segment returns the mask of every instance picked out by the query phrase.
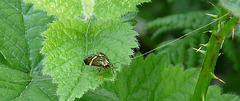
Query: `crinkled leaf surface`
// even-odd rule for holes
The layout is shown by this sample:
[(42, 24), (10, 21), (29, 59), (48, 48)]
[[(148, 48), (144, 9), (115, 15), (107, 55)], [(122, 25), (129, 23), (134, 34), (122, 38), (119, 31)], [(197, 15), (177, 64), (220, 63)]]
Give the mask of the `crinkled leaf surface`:
[(34, 82), (35, 77), (42, 77), (34, 74), (40, 72), (39, 70), (35, 71), (37, 67), (41, 66), (41, 63), (43, 56), (39, 53), (42, 46), (41, 43), (43, 41), (43, 37), (41, 35), (42, 32), (47, 29), (46, 24), (52, 21), (53, 17), (46, 16), (46, 13), (38, 10), (33, 10), (33, 6), (30, 4), (26, 4), (19, 0), (1, 0), (0, 3), (0, 46), (1, 58), (0, 71), (0, 99), (4, 101), (15, 100), (21, 100), (19, 101), (28, 100), (56, 100), (58, 99), (55, 93), (56, 89), (56, 85), (53, 85), (50, 81), (40, 82)]
[(23, 1), (35, 3), (35, 7), (43, 9), (49, 12), (49, 14), (60, 15), (62, 19), (63, 18), (70, 17), (72, 18), (84, 15), (85, 16), (91, 15), (95, 14), (97, 18), (106, 19), (117, 19), (122, 15), (126, 14), (128, 12), (132, 12), (136, 10), (136, 5), (140, 4), (143, 2), (148, 2), (151, 0), (130, 0), (132, 1), (126, 0), (25, 0)]
[(107, 19), (105, 18), (116, 19), (120, 17), (120, 16), (126, 14), (128, 12), (132, 12), (136, 10), (136, 5), (141, 4), (143, 2), (148, 2), (151, 0), (130, 0), (132, 1), (126, 0), (95, 0), (94, 11), (95, 13), (98, 18), (102, 18)]
[[(183, 66), (179, 65), (180, 66), (168, 66), (168, 57), (166, 54), (156, 55), (150, 54), (146, 59), (140, 58), (133, 60), (132, 64), (123, 68), (123, 72), (119, 73), (116, 82), (106, 82), (99, 88), (94, 91), (90, 91), (83, 96), (81, 100), (97, 100), (102, 101), (113, 100), (117, 101), (128, 100), (133, 100), (138, 101), (136, 100), (159, 101), (190, 101), (191, 97), (192, 97), (199, 73), (200, 73), (200, 69), (190, 69), (184, 70)], [(214, 86), (209, 87), (209, 92), (207, 96), (206, 101), (224, 101), (228, 100), (235, 101), (240, 101), (239, 97), (233, 94), (221, 94), (221, 88)]]
[(240, 11), (239, 13), (240, 9), (240, 1), (238, 0), (220, 0), (220, 4), (225, 8), (229, 10), (231, 12), (236, 16), (240, 17)]
[(62, 17), (69, 17), (73, 18), (77, 16), (81, 16), (82, 10), (83, 9), (82, 6), (82, 1), (80, 0), (24, 0), (24, 2), (31, 2), (35, 4), (35, 8), (43, 9), (49, 12), (48, 13), (48, 14), (55, 15), (60, 15)]
[[(44, 73), (52, 76), (56, 78), (54, 82), (59, 84), (57, 94), (60, 95), (60, 100), (72, 100), (76, 97), (81, 97), (89, 88), (94, 89), (105, 79), (110, 80), (114, 79), (113, 73), (104, 72), (101, 81), (99, 77), (98, 72), (99, 67), (90, 66), (86, 66), (83, 61), (85, 57), (94, 54), (98, 52), (103, 52), (109, 59), (111, 63), (118, 62), (122, 60), (128, 60), (131, 58), (128, 56), (133, 54), (131, 48), (138, 47), (135, 37), (137, 34), (135, 31), (131, 30), (132, 28), (130, 25), (122, 23), (121, 21), (115, 20), (98, 20), (94, 22), (90, 23), (86, 23), (79, 19), (74, 19), (68, 20), (63, 20), (57, 21), (52, 24), (50, 24), (50, 28), (44, 32), (44, 36), (47, 38), (44, 42), (44, 47), (42, 51), (47, 56), (44, 62), (45, 66)], [(121, 65), (119, 64), (114, 64), (114, 70), (121, 70)], [(127, 64), (131, 61), (127, 61), (122, 64)], [(104, 74), (109, 74), (111, 75), (104, 76)]]

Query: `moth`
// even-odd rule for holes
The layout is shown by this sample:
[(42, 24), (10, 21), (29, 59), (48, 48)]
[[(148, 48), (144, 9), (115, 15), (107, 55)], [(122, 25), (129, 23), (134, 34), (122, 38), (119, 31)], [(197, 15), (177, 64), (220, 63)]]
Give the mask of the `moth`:
[(92, 55), (88, 56), (84, 59), (84, 63), (87, 65), (91, 66), (95, 66), (100, 67), (99, 73), (103, 70), (107, 69), (112, 68), (113, 71), (113, 65), (111, 64), (110, 63), (109, 59), (106, 55), (101, 52), (96, 53), (99, 55)]

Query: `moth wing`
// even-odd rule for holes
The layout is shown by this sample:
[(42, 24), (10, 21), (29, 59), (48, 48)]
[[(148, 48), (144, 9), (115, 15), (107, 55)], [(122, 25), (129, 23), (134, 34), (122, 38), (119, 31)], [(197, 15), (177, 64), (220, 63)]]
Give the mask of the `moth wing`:
[(96, 55), (91, 55), (89, 56), (84, 59), (84, 63), (87, 65), (89, 65), (92, 60)]
[(107, 59), (109, 61), (108, 57), (104, 54), (102, 52), (98, 52), (98, 56), (103, 57)]

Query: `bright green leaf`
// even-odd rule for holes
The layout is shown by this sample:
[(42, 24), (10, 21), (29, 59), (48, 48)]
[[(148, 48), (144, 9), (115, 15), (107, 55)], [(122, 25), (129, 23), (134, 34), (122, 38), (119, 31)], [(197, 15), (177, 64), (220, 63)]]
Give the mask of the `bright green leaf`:
[(231, 12), (236, 16), (240, 17), (240, 11), (239, 13), (240, 9), (240, 1), (238, 0), (220, 0), (220, 4), (225, 8), (229, 10)]
[(94, 10), (94, 14), (95, 13), (97, 18), (110, 19), (117, 19), (121, 16), (127, 13), (127, 12), (131, 12), (136, 11), (136, 5), (140, 4), (144, 2), (148, 2), (151, 0), (130, 0), (132, 1), (126, 0), (95, 0)]
[[(44, 62), (45, 66), (44, 70), (44, 74), (50, 75), (55, 78), (54, 81), (55, 83), (59, 84), (57, 94), (60, 95), (60, 100), (73, 100), (77, 97), (81, 97), (88, 89), (95, 89), (104, 79), (109, 80), (114, 80), (113, 73), (108, 73), (106, 70), (103, 74), (103, 76), (100, 81), (98, 72), (99, 67), (90, 66), (86, 66), (83, 61), (85, 57), (94, 54), (98, 52), (102, 52), (108, 56), (111, 63), (118, 62), (122, 60), (128, 60), (131, 58), (128, 56), (133, 54), (132, 48), (138, 47), (135, 37), (137, 34), (135, 31), (131, 30), (132, 28), (130, 25), (122, 23), (121, 21), (115, 20), (110, 20), (106, 21), (102, 20), (98, 20), (94, 22), (87, 23), (87, 24), (80, 19), (73, 19), (69, 20), (63, 20), (57, 21), (52, 24), (50, 24), (50, 28), (44, 32), (44, 36), (47, 38), (44, 42), (44, 47), (42, 51), (47, 56)], [(121, 70), (121, 65), (118, 63), (114, 65), (114, 70)], [(129, 64), (130, 61), (127, 61), (121, 64)], [(112, 74), (108, 75), (104, 76), (106, 74)]]
[[(197, 81), (197, 78), (200, 72), (200, 69), (190, 69), (184, 70), (183, 66), (179, 65), (180, 66), (168, 66), (168, 57), (166, 54), (156, 55), (150, 54), (146, 59), (140, 58), (133, 60), (131, 65), (124, 68), (122, 72), (118, 74), (117, 80), (114, 82), (106, 82), (99, 88), (94, 91), (90, 91), (83, 96), (81, 100), (97, 100), (101, 101), (112, 100), (116, 101), (129, 100), (135, 100), (158, 101), (190, 101)], [(230, 101), (228, 100), (235, 101), (239, 101), (239, 97), (235, 95), (231, 94), (221, 94), (220, 88), (214, 86), (209, 88), (209, 92), (206, 99), (208, 101)], [(213, 99), (219, 99), (217, 100), (211, 100)]]
[(35, 8), (43, 9), (49, 12), (48, 13), (48, 14), (55, 15), (59, 15), (64, 18), (70, 17), (71, 18), (78, 17), (76, 16), (81, 16), (82, 12), (82, 2), (79, 0), (24, 0), (24, 2), (31, 2), (35, 4)]
[(97, 18), (104, 19), (117, 19), (123, 15), (129, 12), (132, 12), (136, 10), (136, 5), (140, 4), (144, 2), (148, 2), (151, 0), (135, 0), (133, 1), (123, 0), (80, 0), (76, 1), (62, 0), (25, 0), (23, 1), (35, 3), (36, 8), (44, 9), (45, 10), (49, 12), (49, 14), (56, 15), (60, 15), (62, 19), (63, 18), (73, 18), (81, 16), (89, 18), (90, 16), (95, 14)]

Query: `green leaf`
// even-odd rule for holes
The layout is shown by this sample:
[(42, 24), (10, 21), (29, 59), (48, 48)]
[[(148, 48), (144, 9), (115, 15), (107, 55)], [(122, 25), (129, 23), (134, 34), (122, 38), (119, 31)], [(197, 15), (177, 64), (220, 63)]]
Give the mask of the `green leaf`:
[(217, 86), (210, 86), (208, 92), (207, 97), (206, 95), (206, 100), (209, 101), (240, 101), (240, 100), (239, 96), (238, 96), (234, 94), (222, 94), (221, 88)]
[[(44, 62), (45, 66), (44, 70), (44, 74), (50, 75), (55, 78), (54, 82), (60, 85), (56, 94), (60, 95), (60, 100), (73, 100), (77, 97), (81, 97), (89, 88), (94, 89), (104, 80), (114, 80), (114, 75), (110, 72), (104, 72), (101, 79), (98, 73), (99, 67), (85, 65), (83, 61), (85, 57), (100, 52), (104, 53), (109, 59), (111, 63), (118, 62), (122, 60), (130, 60), (129, 56), (133, 54), (132, 48), (138, 47), (135, 37), (138, 34), (134, 31), (133, 31), (131, 26), (120, 21), (116, 20), (98, 20), (94, 22), (86, 23), (80, 19), (76, 19), (66, 20), (67, 19), (57, 21), (52, 24), (50, 24), (50, 28), (44, 32), (44, 36), (47, 38), (44, 42), (44, 47), (42, 51), (47, 56)], [(114, 70), (121, 71), (121, 66), (120, 63), (115, 63), (114, 66)], [(125, 62), (121, 64), (129, 64), (130, 61)]]
[(29, 82), (14, 82), (14, 80), (23, 80), (30, 79), (30, 77), (26, 74), (22, 72), (9, 68), (6, 66), (2, 64), (0, 64), (0, 87), (1, 91), (0, 89), (1, 96), (0, 94), (0, 99), (4, 101), (8, 100), (12, 100), (19, 96), (20, 95), (23, 90), (24, 92), (25, 87), (28, 86)]
[(0, 29), (0, 50), (3, 55), (6, 59), (12, 66), (10, 67), (24, 72), (28, 72), (31, 68), (36, 66), (42, 58), (42, 56), (39, 52), (41, 48), (42, 47), (41, 42), (44, 38), (39, 34), (42, 32), (47, 29), (46, 24), (52, 21), (54, 17), (47, 17), (45, 12), (41, 12), (36, 10), (33, 10), (32, 5), (23, 3), (19, 0), (11, 1), (2, 0), (1, 2), (0, 0)]
[(134, 0), (130, 1), (126, 0), (110, 0), (112, 1), (106, 0), (95, 0), (94, 11), (96, 15), (97, 18), (110, 19), (117, 19), (122, 15), (126, 14), (127, 12), (131, 12), (136, 11), (136, 5), (140, 4), (144, 2), (150, 2), (150, 0)]
[(134, 11), (136, 12), (130, 12), (126, 14), (124, 16), (123, 15), (121, 19), (122, 19), (124, 23), (127, 23), (133, 26), (137, 24), (136, 18), (138, 13), (138, 11)]
[[(119, 73), (116, 82), (106, 82), (99, 88), (94, 91), (89, 91), (83, 96), (81, 100), (97, 100), (101, 101), (112, 100), (118, 101), (127, 100), (137, 100), (160, 101), (190, 101), (197, 81), (197, 78), (200, 72), (200, 69), (190, 69), (184, 70), (183, 66), (179, 65), (175, 66), (168, 65), (168, 57), (166, 54), (156, 55), (150, 54), (145, 60), (142, 58), (138, 58), (132, 61), (132, 65), (124, 67), (122, 72)], [(221, 95), (220, 88), (214, 86), (209, 88), (209, 93), (206, 99), (208, 101), (216, 98), (222, 101), (228, 100), (235, 101), (239, 101), (239, 97), (235, 95), (231, 94), (225, 94)]]
[(0, 94), (1, 92), (0, 99), (5, 101), (14, 100), (21, 100), (19, 101), (28, 100), (57, 100), (58, 98), (55, 93), (56, 91), (56, 85), (52, 84), (51, 81), (46, 81), (34, 82), (39, 78), (48, 78), (40, 76), (41, 72), (43, 55), (39, 53), (42, 46), (43, 36), (40, 34), (49, 27), (45, 26), (55, 18), (47, 16), (46, 12), (38, 11), (40, 10), (33, 10), (33, 5), (24, 3), (20, 0), (1, 0), (0, 3), (0, 50), (1, 54), (0, 58), (4, 61), (0, 61), (0, 89), (1, 87)]
[(73, 18), (79, 16), (81, 16), (82, 12), (82, 1), (76, 0), (24, 0), (24, 2), (29, 2), (34, 3), (35, 8), (47, 10), (45, 11), (48, 11), (48, 14), (53, 15), (58, 15), (62, 17), (62, 18), (66, 18), (68, 17)]
[(225, 8), (229, 10), (231, 12), (236, 16), (240, 17), (240, 11), (239, 13), (240, 9), (240, 1), (238, 0), (220, 0), (220, 4)]
[(21, 8), (21, 2), (17, 1), (16, 2), (12, 1), (1, 0), (0, 3), (1, 14), (0, 15), (0, 42), (1, 42), (0, 46), (1, 52), (7, 60), (12, 66), (15, 69), (26, 72), (30, 70), (28, 56), (28, 48), (27, 41), (25, 36), (26, 32), (26, 30), (24, 27), (24, 18), (23, 13), (25, 16), (25, 11), (23, 10), (29, 9), (29, 7)]
[(35, 75), (31, 77), (27, 74), (23, 72), (16, 70), (10, 68), (4, 65), (0, 64), (0, 87), (1, 91), (0, 89), (1, 96), (0, 94), (0, 99), (4, 101), (8, 101), (12, 100), (17, 101), (28, 101), (26, 100), (38, 101), (45, 100), (43, 101), (57, 100), (58, 98), (55, 93), (56, 91), (56, 85), (52, 84), (51, 81), (43, 81), (39, 82), (34, 80), (36, 79), (43, 78), (45, 77), (40, 77), (36, 75)]
[(120, 0), (110, 0), (112, 1), (106, 0), (80, 0), (76, 1), (62, 0), (52, 0), (54, 1), (48, 0), (23, 0), (26, 2), (30, 2), (35, 3), (36, 8), (40, 8), (45, 10), (49, 12), (49, 14), (56, 15), (60, 15), (62, 19), (63, 18), (73, 18), (81, 16), (89, 18), (87, 17), (89, 17), (93, 15), (96, 15), (97, 18), (104, 19), (117, 19), (121, 16), (129, 12), (132, 12), (136, 10), (136, 5), (140, 4), (143, 2), (148, 2), (151, 0), (136, 0), (132, 1), (124, 0), (118, 1)]

